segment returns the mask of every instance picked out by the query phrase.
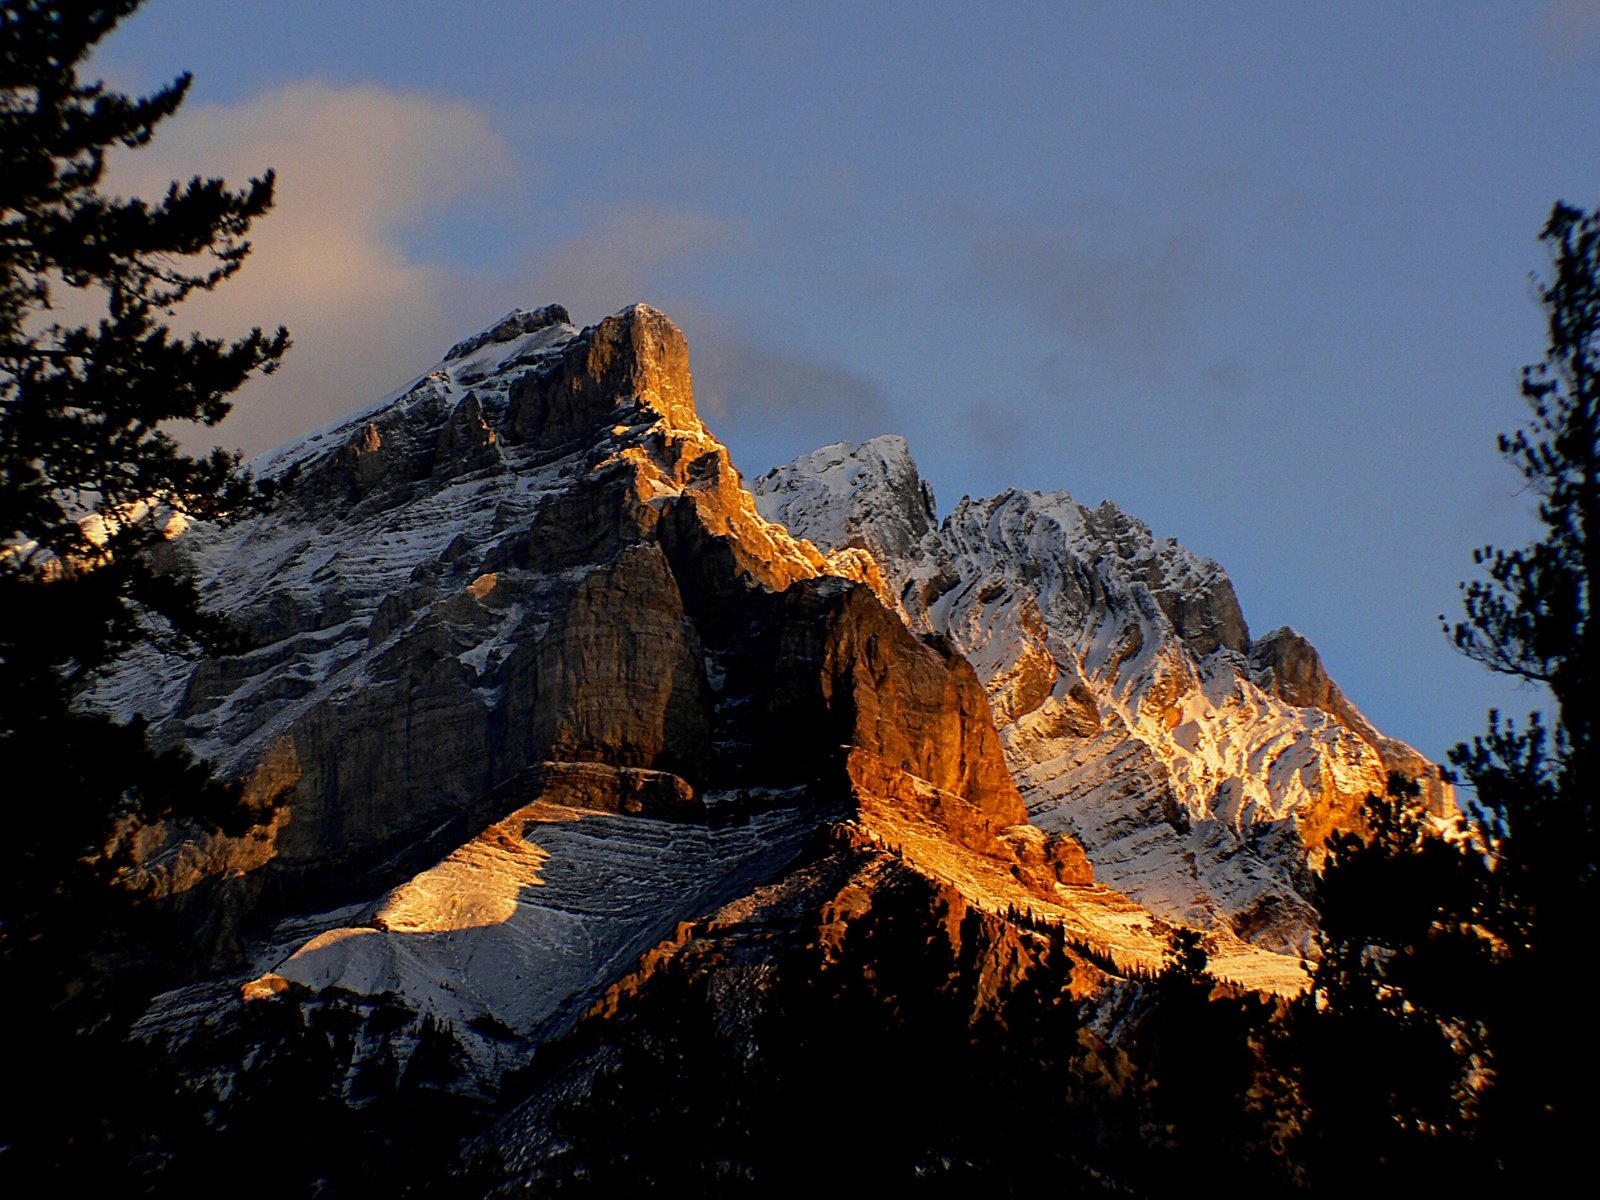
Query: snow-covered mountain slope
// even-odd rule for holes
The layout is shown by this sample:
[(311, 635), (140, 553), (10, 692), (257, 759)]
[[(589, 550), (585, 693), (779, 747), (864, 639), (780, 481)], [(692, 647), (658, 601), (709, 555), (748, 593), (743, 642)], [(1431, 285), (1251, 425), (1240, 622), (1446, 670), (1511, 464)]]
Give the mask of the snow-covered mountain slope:
[(1450, 802), (1435, 770), (1408, 746), (1380, 736), (1328, 678), (1310, 644), (1287, 629), (1253, 641), (1227, 575), (1218, 564), (1161, 539), (1109, 501), (1090, 509), (1063, 493), (1010, 492), (960, 503), (943, 522), (902, 438), (887, 435), (858, 446), (832, 444), (761, 477), (753, 487), (762, 513), (829, 551), (858, 546), (874, 555), (903, 616), (913, 628), (946, 636), (972, 663), (985, 684), (1011, 767), (1036, 826), (1070, 833), (1085, 846), (1100, 881), (1127, 893), (1163, 919), (1231, 933), (1277, 951), (1302, 952), (1316, 924), (1305, 886), (1307, 862), (1331, 831), (1352, 821), (1364, 796), (1382, 790), (1391, 769), (1423, 780), (1435, 806)]
[(793, 863), (816, 828), (816, 815), (800, 805), (753, 814), (747, 821), (719, 824), (667, 820), (567, 807), (541, 801), (517, 810), (388, 895), (364, 922), (330, 930), (303, 944), (266, 975), (248, 985), (252, 995), (266, 995), (289, 983), (318, 992), (331, 986), (366, 996), (396, 993), (413, 1009), (469, 1032), (462, 1042), (487, 1075), (526, 1064), (526, 1041), (540, 1042), (565, 1030), (611, 981), (630, 970), (643, 953), (673, 933), (677, 925), (746, 895)]
[[(263, 823), (242, 840), (175, 827), (139, 831), (146, 876), (214, 946), (233, 991), (262, 1002), (336, 988), (450, 1022), (487, 1081), (563, 1030), (640, 955), (678, 925), (779, 878), (843, 820), (859, 838), (992, 913), (1030, 909), (1108, 959), (1152, 969), (1165, 949), (1166, 925), (1094, 877), (1080, 847), (1062, 827), (1030, 825), (979, 676), (947, 643), (908, 630), (873, 553), (848, 545), (828, 554), (765, 518), (694, 409), (686, 343), (662, 313), (638, 305), (581, 331), (556, 307), (520, 312), (453, 349), (435, 370), (359, 414), (257, 460), (258, 471), (284, 486), (271, 511), (223, 530), (196, 521), (168, 545), (257, 643), (249, 653), (197, 663), (151, 655), (128, 663), (100, 689), (100, 704), (150, 721), (246, 780)], [(1281, 990), (1299, 982), (1297, 962), (1244, 943), (1224, 928), (1212, 942), (1224, 974)], [(166, 996), (145, 1026), (177, 1039), (218, 993), (197, 984)], [(986, 671), (998, 651), (974, 646)]]

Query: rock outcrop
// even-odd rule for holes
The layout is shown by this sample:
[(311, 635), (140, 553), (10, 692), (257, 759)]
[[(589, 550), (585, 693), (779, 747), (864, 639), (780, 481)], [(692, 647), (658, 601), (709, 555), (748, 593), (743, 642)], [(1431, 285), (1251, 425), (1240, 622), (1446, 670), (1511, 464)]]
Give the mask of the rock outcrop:
[(1310, 643), (1285, 629), (1253, 641), (1229, 579), (1218, 564), (1161, 539), (1109, 501), (1089, 509), (1064, 493), (1007, 492), (984, 500), (964, 499), (936, 526), (932, 498), (901, 438), (884, 436), (855, 447), (840, 442), (757, 479), (755, 490), (762, 512), (828, 551), (853, 547), (874, 555), (892, 599), (911, 628), (947, 640), (971, 662), (985, 685), (1011, 768), (1037, 827), (1081, 841), (1101, 878), (1167, 920), (1228, 932), (1279, 951), (1304, 952), (1316, 922), (1306, 887), (1306, 865), (1330, 832), (1353, 822), (1366, 795), (1383, 790), (1390, 770), (1421, 780), (1437, 810), (1451, 803), (1437, 769), (1407, 745), (1382, 736), (1332, 683)]
[[(107, 693), (118, 704), (171, 714), (164, 727), (235, 771), (249, 773), (272, 744), (287, 743), (300, 765), (271, 869), (354, 875), (425, 839), (443, 823), (492, 819), (484, 804), (507, 779), (537, 762), (587, 762), (676, 773), (697, 789), (744, 781), (758, 763), (783, 757), (778, 732), (741, 728), (746, 745), (717, 753), (713, 743), (741, 697), (721, 693), (743, 645), (764, 643), (772, 611), (757, 598), (802, 582), (818, 595), (778, 606), (787, 624), (815, 622), (813, 656), (802, 665), (788, 644), (773, 644), (803, 719), (848, 743), (858, 723), (879, 749), (895, 728), (865, 729), (882, 685), (889, 714), (913, 715), (884, 661), (857, 664), (853, 656), (882, 646), (894, 619), (873, 623), (874, 594), (839, 580), (824, 556), (758, 517), (724, 451), (695, 417), (683, 336), (660, 313), (640, 305), (581, 332), (562, 322), (559, 308), (512, 315), (391, 401), (257, 464), (267, 478), (295, 476), (276, 512), (220, 534), (197, 524), (188, 543), (192, 566), (212, 580), (207, 599), (235, 615), (260, 648), (235, 659), (124, 672)], [(952, 743), (973, 788), (1010, 786), (992, 729)], [(900, 631), (909, 671), (956, 677), (964, 669)], [(950, 687), (968, 703), (940, 739), (983, 711), (971, 675)], [(758, 688), (772, 668), (744, 672), (744, 685)]]
[(254, 641), (248, 653), (196, 663), (146, 652), (107, 681), (96, 699), (241, 776), (259, 824), (242, 838), (177, 826), (126, 830), (147, 887), (189, 932), (199, 971), (155, 1000), (137, 1033), (209, 1064), (206, 1048), (254, 1027), (337, 1029), (343, 1050), (316, 1094), (391, 1077), (405, 1099), (424, 1041), (450, 1056), (452, 1100), (482, 1101), (481, 1149), (507, 1161), (506, 1191), (537, 1183), (556, 1105), (581, 1093), (674, 971), (701, 980), (718, 1016), (711, 1042), (747, 1035), (781, 977), (803, 990), (827, 970), (846, 994), (879, 989), (878, 967), (934, 955), (895, 1005), (957, 994), (975, 1019), (1033, 984), (1101, 1010), (1083, 1028), (1114, 1051), (1118, 1012), (1166, 962), (1175, 925), (1202, 929), (1211, 972), (1231, 985), (1295, 993), (1315, 918), (1304, 882), (1315, 849), (1393, 769), (1442, 784), (1414, 751), (1379, 734), (1333, 684), (1311, 646), (1287, 629), (1253, 640), (1226, 574), (1110, 505), (1017, 491), (961, 504), (943, 521), (901, 438), (829, 447), (761, 478), (753, 495), (695, 412), (687, 344), (663, 314), (641, 304), (580, 330), (560, 306), (518, 311), (453, 347), (436, 369), (365, 410), (256, 461), (256, 472), (281, 484), (272, 511), (224, 530), (192, 520), (166, 545)]
[[(555, 307), (519, 313), (455, 347), (437, 369), (365, 412), (258, 461), (257, 471), (284, 484), (274, 511), (223, 531), (195, 522), (177, 545), (207, 584), (207, 602), (234, 615), (257, 644), (247, 655), (193, 664), (174, 659), (133, 662), (102, 691), (103, 704), (150, 714), (164, 737), (179, 738), (273, 794), (272, 822), (257, 830), (248, 856), (167, 830), (148, 833), (184, 870), (147, 863), (157, 891), (195, 893), (228, 910), (235, 935), (288, 919), (311, 936), (248, 987), (250, 997), (298, 996), (328, 988), (401, 1000), (460, 1029), (493, 1028), (498, 1037), (467, 1035), (480, 1068), (492, 1075), (571, 1022), (594, 995), (672, 928), (780, 873), (824, 826), (842, 819), (958, 848), (924, 856), (929, 869), (1000, 879), (991, 891), (1057, 901), (1056, 889), (1089, 886), (1093, 870), (1068, 835), (1023, 833), (1028, 819), (977, 674), (945, 638), (916, 635), (882, 598), (886, 584), (872, 555), (847, 546), (828, 556), (760, 515), (727, 455), (695, 415), (685, 340), (662, 314), (641, 304), (580, 331)], [(306, 927), (303, 914), (343, 904), (332, 923)]]

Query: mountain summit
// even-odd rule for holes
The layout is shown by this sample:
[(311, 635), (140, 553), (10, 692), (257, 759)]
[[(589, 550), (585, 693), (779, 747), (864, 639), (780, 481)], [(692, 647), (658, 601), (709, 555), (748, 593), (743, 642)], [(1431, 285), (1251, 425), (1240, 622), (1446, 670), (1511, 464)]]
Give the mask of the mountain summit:
[(526, 1157), (546, 1134), (542, 1104), (572, 1079), (527, 1074), (534, 1051), (560, 1043), (579, 1022), (648, 1006), (649, 980), (676, 961), (723, 979), (730, 1014), (755, 1012), (771, 964), (796, 946), (843, 954), (850, 929), (914, 896), (972, 968), (980, 1004), (1006, 993), (1049, 953), (1070, 956), (1074, 994), (1107, 998), (1163, 964), (1174, 929), (1201, 930), (1218, 975), (1265, 991), (1294, 992), (1316, 915), (1305, 893), (1307, 862), (1392, 768), (1433, 779), (1419, 755), (1378, 735), (1327, 678), (1312, 648), (1287, 630), (1252, 641), (1226, 575), (1108, 504), (1084, 509), (1063, 492), (965, 500), (942, 522), (901, 438), (827, 447), (762, 477), (752, 494), (696, 413), (684, 336), (657, 310), (638, 304), (583, 330), (558, 306), (518, 311), (453, 347), (433, 371), (361, 412), (256, 460), (256, 470), (284, 485), (272, 511), (222, 531), (197, 520), (168, 545), (255, 642), (249, 653), (197, 663), (151, 656), (127, 663), (97, 697), (242, 776), (261, 822), (244, 838), (171, 825), (133, 831), (143, 881), (188, 929), (205, 966), (155, 1003), (140, 1030), (178, 1049), (262, 1006), (355, 1005), (369, 1023), (349, 1069), (378, 1053), (414, 1056), (443, 1028), (460, 1052), (466, 1094), (524, 1096), (497, 1137)]
[(1167, 920), (1204, 929), (1228, 929), (1246, 941), (1290, 953), (1305, 953), (1317, 918), (1307, 893), (1306, 867), (1330, 832), (1351, 823), (1366, 795), (1383, 792), (1389, 771), (1421, 781), (1436, 812), (1451, 804), (1438, 771), (1410, 747), (1380, 735), (1328, 677), (1314, 648), (1291, 629), (1252, 639), (1231, 583), (1220, 565), (1161, 539), (1110, 501), (1090, 509), (1064, 493), (1009, 491), (987, 499), (964, 499), (941, 524), (903, 438), (887, 435), (856, 446), (835, 443), (762, 476), (753, 487), (762, 513), (829, 551), (858, 547), (874, 556), (897, 608), (912, 629), (945, 637), (976, 669), (986, 688), (1012, 771), (1036, 825), (1081, 840), (1101, 877)]

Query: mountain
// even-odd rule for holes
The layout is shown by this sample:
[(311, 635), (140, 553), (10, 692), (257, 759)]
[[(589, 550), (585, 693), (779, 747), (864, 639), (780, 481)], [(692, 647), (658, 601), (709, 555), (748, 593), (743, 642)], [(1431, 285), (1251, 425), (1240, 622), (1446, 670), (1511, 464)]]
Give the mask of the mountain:
[(674, 978), (712, 989), (722, 1028), (752, 1029), (777, 982), (853, 964), (887, 988), (864, 945), (927, 945), (960, 959), (968, 1008), (994, 1012), (1048, 968), (1098, 1012), (1084, 1036), (1106, 1046), (1181, 926), (1201, 930), (1217, 976), (1270, 994), (1296, 992), (1314, 919), (1306, 863), (1393, 768), (1443, 787), (1419, 755), (1378, 735), (1328, 679), (1313, 649), (1288, 630), (1251, 640), (1226, 575), (1107, 504), (1087, 510), (1062, 493), (963, 501), (942, 523), (901, 439), (831, 446), (762, 477), (752, 494), (695, 411), (686, 341), (661, 312), (639, 304), (583, 330), (558, 306), (519, 311), (457, 346), (416, 383), (253, 464), (281, 490), (272, 510), (224, 529), (192, 520), (165, 549), (254, 640), (249, 653), (195, 663), (146, 651), (104, 682), (94, 701), (112, 713), (146, 715), (161, 740), (184, 740), (244, 783), (260, 822), (243, 838), (175, 824), (128, 831), (144, 885), (186, 931), (197, 965), (151, 1005), (139, 1035), (182, 1056), (269, 1011), (354, 1012), (365, 1034), (344, 1041), (343, 1091), (388, 1054), (413, 1067), (442, 1036), (457, 1059), (449, 1089), (497, 1106), (479, 1151), (537, 1174), (557, 1098), (592, 1087)]
[(1100, 878), (1170, 922), (1230, 932), (1275, 951), (1305, 953), (1316, 925), (1306, 869), (1330, 832), (1350, 824), (1367, 794), (1382, 792), (1389, 771), (1422, 782), (1437, 813), (1452, 803), (1437, 770), (1408, 745), (1381, 736), (1329, 678), (1313, 646), (1289, 628), (1252, 639), (1230, 581), (1220, 565), (1163, 539), (1109, 501), (1090, 509), (1066, 494), (1015, 491), (961, 503), (939, 523), (930, 486), (920, 477), (903, 438), (885, 435), (861, 445), (833, 444), (761, 476), (753, 486), (761, 512), (827, 551), (862, 548), (878, 562), (895, 605), (911, 629), (943, 636), (974, 665), (989, 695), (1011, 770), (1026, 800), (1030, 821), (1046, 831), (1070, 834), (1086, 848)]

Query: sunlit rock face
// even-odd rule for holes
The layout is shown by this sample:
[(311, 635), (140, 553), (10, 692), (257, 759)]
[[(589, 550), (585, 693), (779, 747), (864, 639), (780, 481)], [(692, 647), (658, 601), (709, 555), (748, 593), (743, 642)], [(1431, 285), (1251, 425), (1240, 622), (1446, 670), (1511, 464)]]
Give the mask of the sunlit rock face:
[(382, 898), (363, 922), (321, 932), (275, 965), (269, 974), (244, 985), (257, 995), (284, 983), (318, 992), (330, 987), (368, 996), (399, 995), (407, 1006), (458, 1029), (475, 1067), (486, 1078), (526, 1064), (530, 1046), (563, 1032), (598, 995), (678, 926), (750, 893), (791, 866), (817, 829), (817, 814), (802, 804), (779, 805), (735, 822), (665, 820), (540, 801), (515, 809), (461, 847)]
[[(275, 512), (220, 533), (196, 524), (184, 544), (213, 604), (235, 615), (261, 646), (245, 657), (124, 672), (108, 693), (123, 707), (169, 715), (165, 728), (231, 770), (248, 774), (270, 746), (287, 737), (299, 765), (274, 869), (364, 868), (427, 837), (444, 822), (491, 819), (494, 788), (542, 761), (589, 761), (675, 773), (696, 789), (745, 778), (786, 753), (776, 732), (744, 722), (733, 745), (722, 745), (736, 699), (725, 687), (746, 642), (766, 638), (769, 613), (751, 598), (801, 583), (849, 591), (832, 573), (848, 570), (759, 517), (724, 452), (694, 416), (684, 338), (660, 313), (640, 305), (581, 332), (556, 307), (511, 316), (484, 340), (470, 339), (418, 383), (361, 415), (259, 461), (264, 477), (293, 479)], [(816, 622), (806, 664), (775, 643), (789, 674), (838, 670), (829, 658), (876, 601), (864, 588), (865, 608), (819, 596), (803, 619)], [(904, 652), (941, 675), (967, 669), (901, 632)], [(822, 705), (829, 697), (820, 681), (803, 700)], [(990, 774), (1006, 779), (996, 745)]]
[(855, 547), (874, 555), (895, 603), (912, 628), (947, 638), (973, 665), (986, 687), (1010, 765), (1035, 826), (1073, 835), (1087, 850), (1098, 877), (1168, 920), (1231, 932), (1265, 947), (1290, 951), (1306, 948), (1316, 920), (1305, 887), (1307, 863), (1331, 831), (1352, 822), (1365, 795), (1382, 790), (1391, 769), (1423, 780), (1435, 805), (1450, 803), (1435, 769), (1411, 748), (1379, 734), (1328, 678), (1313, 647), (1289, 629), (1252, 641), (1230, 581), (1220, 566), (1152, 533), (1110, 501), (1089, 509), (1066, 494), (1008, 491), (988, 499), (964, 500), (936, 526), (932, 496), (901, 437), (880, 437), (857, 447), (840, 442), (762, 476), (753, 486), (761, 512), (827, 551)]
[[(207, 603), (231, 614), (258, 643), (249, 654), (197, 663), (148, 657), (129, 663), (99, 694), (106, 707), (149, 715), (163, 738), (184, 738), (225, 771), (250, 778), (271, 816), (245, 848), (171, 829), (142, 831), (146, 873), (158, 890), (228, 916), (215, 944), (245, 948), (249, 997), (261, 999), (337, 987), (360, 995), (396, 994), (411, 1009), (451, 1022), (489, 1078), (565, 1027), (643, 952), (677, 927), (780, 875), (841, 819), (901, 846), (931, 874), (982, 880), (992, 903), (1066, 904), (1094, 872), (1071, 836), (1030, 827), (977, 673), (944, 639), (914, 634), (890, 603), (876, 558), (856, 548), (828, 555), (761, 516), (727, 455), (695, 415), (687, 345), (664, 315), (641, 304), (579, 331), (558, 307), (521, 311), (453, 348), (435, 370), (366, 410), (256, 461), (256, 471), (283, 486), (271, 512), (222, 531), (196, 521), (172, 547), (205, 582)], [(167, 1002), (168, 1015), (203, 1007), (192, 990)]]

